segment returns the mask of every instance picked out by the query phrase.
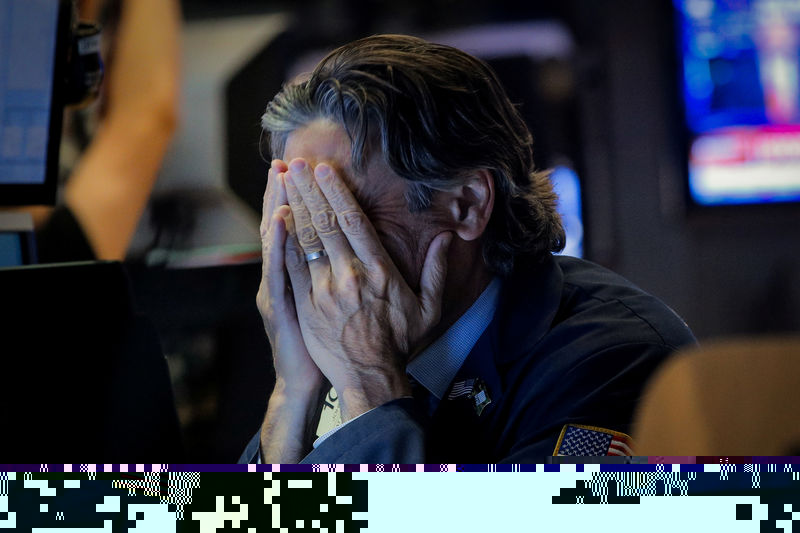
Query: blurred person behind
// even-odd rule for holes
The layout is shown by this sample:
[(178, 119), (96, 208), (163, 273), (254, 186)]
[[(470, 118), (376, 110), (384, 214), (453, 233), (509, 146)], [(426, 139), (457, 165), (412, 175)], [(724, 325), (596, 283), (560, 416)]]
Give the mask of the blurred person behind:
[(635, 417), (634, 434), (638, 454), (650, 456), (795, 456), (800, 454), (800, 396), (796, 393), (800, 387), (800, 336), (795, 334), (777, 337), (746, 337), (718, 340), (682, 352), (662, 367), (646, 387)]

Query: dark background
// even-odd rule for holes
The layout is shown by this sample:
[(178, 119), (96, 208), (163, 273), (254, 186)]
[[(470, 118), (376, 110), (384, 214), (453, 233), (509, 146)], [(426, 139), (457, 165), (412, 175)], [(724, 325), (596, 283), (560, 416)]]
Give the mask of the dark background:
[[(800, 330), (800, 208), (796, 205), (752, 206), (698, 209), (687, 204), (685, 189), (685, 146), (679, 105), (670, 1), (612, 0), (582, 0), (527, 2), (524, 8), (511, 1), (463, 2), (432, 0), (423, 2), (341, 1), (268, 2), (251, 0), (183, 0), (186, 25), (211, 23), (236, 17), (284, 12), (293, 14), (287, 30), (259, 50), (225, 84), (222, 91), (225, 180), (248, 210), (259, 205), (264, 181), (253, 179), (252, 173), (266, 174), (266, 165), (258, 155), (258, 116), (283, 80), (279, 74), (293, 53), (318, 46), (331, 46), (373, 33), (390, 32), (421, 34), (479, 24), (542, 19), (560, 21), (571, 30), (576, 47), (569, 61), (535, 65), (527, 73), (511, 63), (503, 74), (534, 131), (537, 163), (546, 167), (565, 154), (571, 159), (583, 181), (585, 256), (624, 275), (671, 306), (688, 322), (700, 340)], [(146, 253), (132, 252), (130, 267), (137, 304), (157, 326), (171, 369), (190, 462), (234, 462), (249, 437), (258, 429), (272, 383), (270, 355), (254, 302), (261, 268), (257, 263), (187, 269), (145, 266)], [(142, 229), (181, 232), (151, 214), (163, 203), (185, 210), (184, 231), (195, 207), (157, 190)]]

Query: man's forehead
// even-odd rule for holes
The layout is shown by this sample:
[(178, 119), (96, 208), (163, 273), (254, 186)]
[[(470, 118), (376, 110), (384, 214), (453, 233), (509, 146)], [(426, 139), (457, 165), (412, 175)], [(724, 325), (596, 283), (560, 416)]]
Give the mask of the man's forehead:
[(347, 169), (351, 164), (351, 144), (346, 132), (342, 127), (328, 120), (319, 119), (293, 131), (288, 136), (284, 151), (284, 158), (288, 164), (292, 159), (299, 157), (306, 159), (312, 166), (324, 161)]
[(380, 196), (387, 192), (389, 181), (393, 181), (388, 174), (395, 174), (390, 171), (378, 152), (367, 158), (361, 171), (355, 170), (352, 159), (352, 144), (344, 128), (338, 124), (326, 119), (318, 119), (291, 133), (288, 137), (284, 152), (284, 159), (287, 164), (294, 158), (302, 157), (313, 167), (322, 162), (331, 165), (347, 186), (362, 207), (368, 207)]

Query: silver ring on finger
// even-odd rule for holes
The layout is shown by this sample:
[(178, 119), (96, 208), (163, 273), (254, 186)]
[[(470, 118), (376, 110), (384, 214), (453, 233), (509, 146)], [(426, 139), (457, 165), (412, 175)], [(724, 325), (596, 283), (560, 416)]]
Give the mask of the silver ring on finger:
[(310, 263), (315, 260), (319, 259), (328, 255), (326, 251), (324, 249), (322, 250), (316, 251), (305, 255), (305, 259), (307, 263)]

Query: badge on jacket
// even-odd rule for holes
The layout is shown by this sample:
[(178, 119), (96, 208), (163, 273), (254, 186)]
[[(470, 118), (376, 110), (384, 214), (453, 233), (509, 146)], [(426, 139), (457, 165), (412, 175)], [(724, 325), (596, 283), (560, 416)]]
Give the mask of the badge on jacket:
[(628, 434), (594, 426), (567, 424), (563, 428), (552, 456), (634, 456), (632, 439)]
[(487, 405), (491, 404), (491, 400), (485, 382), (479, 378), (475, 378), (462, 381), (455, 382), (446, 400), (453, 400), (459, 398), (465, 398), (470, 400), (477, 415), (480, 416)]

